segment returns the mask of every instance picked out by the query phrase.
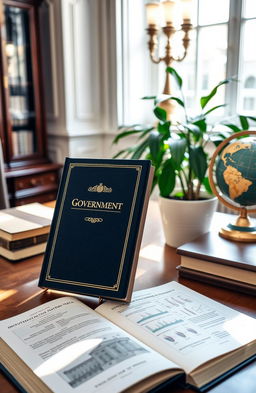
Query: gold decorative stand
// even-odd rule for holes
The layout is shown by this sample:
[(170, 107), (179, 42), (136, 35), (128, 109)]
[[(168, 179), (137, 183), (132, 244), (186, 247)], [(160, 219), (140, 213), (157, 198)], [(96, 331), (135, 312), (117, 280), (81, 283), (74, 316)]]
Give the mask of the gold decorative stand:
[[(172, 0), (167, 0), (160, 3), (150, 3), (146, 4), (148, 26), (146, 30), (149, 36), (148, 47), (151, 59), (153, 63), (158, 64), (163, 61), (168, 68), (173, 61), (181, 62), (186, 56), (190, 40), (189, 33), (192, 28), (190, 17), (190, 13), (191, 1), (189, 0), (183, 1), (183, 5), (188, 8), (183, 9), (183, 20), (180, 26), (181, 28), (177, 30), (174, 26), (175, 20), (175, 9), (176, 3)], [(162, 7), (165, 18), (166, 25), (162, 27), (162, 31), (166, 38), (165, 55), (162, 57), (156, 57), (155, 53), (158, 47), (158, 41), (159, 27), (158, 27), (160, 16), (160, 9)], [(183, 49), (183, 55), (175, 57), (172, 54), (171, 40), (175, 33), (180, 32), (181, 30), (184, 34), (182, 39)], [(175, 106), (172, 100), (168, 99), (159, 104), (162, 108), (166, 110), (168, 119), (174, 111)], [(162, 94), (170, 96), (172, 93), (171, 88), (170, 73), (166, 72), (165, 86)]]
[(248, 215), (248, 212), (252, 213), (256, 213), (256, 209), (249, 209), (243, 206), (236, 206), (229, 202), (221, 196), (219, 192), (216, 187), (215, 183), (213, 179), (213, 169), (216, 158), (220, 151), (232, 140), (239, 137), (247, 135), (256, 135), (256, 131), (241, 131), (243, 132), (238, 132), (232, 135), (223, 141), (216, 149), (211, 159), (209, 167), (209, 180), (211, 188), (214, 193), (223, 204), (227, 207), (237, 211), (241, 214), (231, 223), (220, 229), (219, 234), (222, 237), (229, 240), (244, 242), (256, 242), (256, 224), (252, 223)]

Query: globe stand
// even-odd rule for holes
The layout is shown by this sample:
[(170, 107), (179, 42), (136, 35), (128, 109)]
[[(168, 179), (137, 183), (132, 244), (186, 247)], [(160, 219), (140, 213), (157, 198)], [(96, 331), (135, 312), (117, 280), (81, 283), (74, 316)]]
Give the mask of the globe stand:
[(231, 222), (224, 227), (220, 229), (219, 234), (222, 237), (228, 240), (238, 241), (243, 242), (255, 242), (256, 240), (256, 226), (252, 224), (249, 218), (247, 213), (247, 209), (243, 207), (244, 208), (241, 208), (240, 214), (236, 219), (233, 225)]
[(238, 132), (232, 135), (219, 144), (214, 153), (211, 159), (209, 167), (209, 180), (211, 188), (214, 193), (221, 202), (226, 206), (231, 209), (238, 211), (241, 214), (235, 219), (234, 223), (229, 223), (224, 227), (220, 229), (219, 234), (222, 237), (229, 240), (243, 242), (256, 242), (256, 224), (252, 224), (248, 216), (248, 211), (255, 214), (256, 209), (250, 209), (250, 210), (243, 206), (241, 207), (233, 205), (222, 197), (217, 189), (213, 180), (213, 168), (216, 158), (219, 153), (232, 139), (251, 134), (256, 135), (256, 131), (241, 131), (243, 132)]

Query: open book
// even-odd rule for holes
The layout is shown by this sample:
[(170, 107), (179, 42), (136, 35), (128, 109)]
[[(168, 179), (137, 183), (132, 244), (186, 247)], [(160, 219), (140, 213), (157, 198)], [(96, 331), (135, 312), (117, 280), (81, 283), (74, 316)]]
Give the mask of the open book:
[(222, 305), (175, 282), (171, 282), (162, 286), (135, 292), (131, 304), (126, 304), (109, 301), (101, 305), (94, 311), (75, 298), (63, 297), (49, 302), (24, 313), (0, 322), (0, 360), (4, 368), (27, 393), (67, 393), (76, 391), (76, 393), (92, 392), (146, 392), (162, 384), (171, 383), (180, 376), (186, 375), (186, 382), (202, 390), (206, 389), (209, 385), (238, 366), (253, 359), (256, 353), (256, 320)]

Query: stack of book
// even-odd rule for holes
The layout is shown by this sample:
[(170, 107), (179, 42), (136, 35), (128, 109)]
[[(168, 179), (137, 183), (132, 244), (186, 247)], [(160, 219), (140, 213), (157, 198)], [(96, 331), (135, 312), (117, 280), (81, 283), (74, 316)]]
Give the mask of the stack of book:
[(46, 246), (54, 209), (43, 205), (39, 203), (33, 203), (8, 209), (4, 209), (0, 211), (0, 255), (12, 261), (18, 260), (39, 254), (44, 252)]
[(250, 294), (256, 294), (256, 270), (255, 247), (255, 243), (244, 243), (227, 240), (219, 236), (217, 229), (216, 227), (209, 232), (192, 241), (185, 244), (177, 248), (177, 252), (181, 257), (181, 263), (178, 268), (180, 277), (196, 280)]

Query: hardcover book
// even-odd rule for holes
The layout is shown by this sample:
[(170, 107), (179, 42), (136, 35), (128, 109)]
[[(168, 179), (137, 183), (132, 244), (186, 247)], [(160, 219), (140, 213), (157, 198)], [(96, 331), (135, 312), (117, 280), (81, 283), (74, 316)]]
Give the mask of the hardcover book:
[(40, 235), (12, 241), (9, 241), (5, 239), (0, 237), (0, 247), (2, 247), (8, 250), (12, 251), (16, 251), (22, 249), (26, 247), (31, 247), (37, 245), (37, 244), (46, 243), (48, 238), (48, 233)]
[(54, 209), (43, 205), (39, 203), (32, 203), (26, 205), (0, 210), (0, 255), (12, 261), (16, 261), (22, 259), (39, 254), (43, 253), (45, 250)]
[(178, 268), (180, 276), (219, 285), (232, 289), (236, 289), (243, 292), (256, 293), (256, 273), (255, 244), (230, 241), (223, 238), (218, 235), (217, 230), (214, 229), (192, 241), (185, 244), (177, 248), (177, 252), (181, 257), (181, 263)]
[(54, 215), (38, 286), (46, 288), (126, 301), (130, 300), (133, 286), (142, 234), (151, 187), (153, 175), (153, 168), (149, 160), (72, 159), (67, 157), (64, 167)]
[(176, 381), (184, 387), (194, 387), (202, 392), (256, 357), (256, 320), (197, 293), (175, 282), (171, 282), (162, 286), (135, 292), (131, 304), (109, 301), (92, 310), (82, 302), (72, 297), (62, 297), (41, 305), (24, 313), (0, 322), (0, 360), (2, 368), (13, 381), (27, 393), (59, 393), (110, 392), (114, 393), (125, 392), (147, 393), (153, 389), (158, 391)]
[[(45, 234), (48, 234), (49, 232), (54, 209), (50, 207), (45, 206), (39, 203), (32, 203), (21, 206), (0, 210), (0, 237), (2, 241), (6, 240), (5, 244), (11, 244), (7, 242), (12, 242), (17, 240), (26, 239)], [(0, 246), (5, 247), (3, 244)]]
[(11, 261), (17, 261), (26, 258), (36, 255), (44, 253), (44, 252), (46, 248), (46, 242), (42, 242), (44, 243), (35, 244), (37, 245), (21, 248), (19, 249), (14, 251), (7, 249), (3, 247), (0, 247), (0, 255), (6, 258)]
[(238, 276), (237, 279), (233, 279), (218, 275), (194, 269), (189, 268), (182, 266), (177, 266), (179, 276), (186, 279), (198, 281), (208, 284), (242, 293), (252, 295), (256, 295), (256, 286), (246, 282), (240, 281)]

